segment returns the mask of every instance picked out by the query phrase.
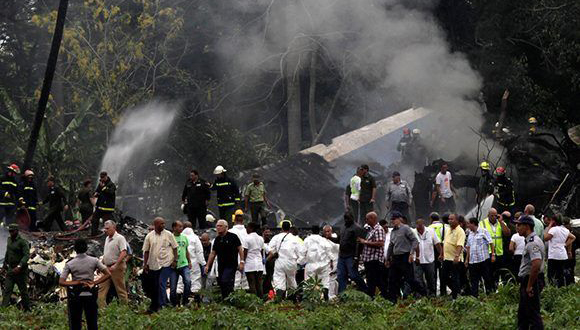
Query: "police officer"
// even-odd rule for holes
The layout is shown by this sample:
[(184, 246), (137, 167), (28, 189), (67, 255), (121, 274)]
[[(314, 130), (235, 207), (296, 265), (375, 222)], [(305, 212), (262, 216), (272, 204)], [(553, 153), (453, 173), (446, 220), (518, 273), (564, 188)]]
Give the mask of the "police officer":
[(512, 209), (515, 204), (515, 194), (513, 188), (513, 184), (511, 180), (506, 175), (506, 171), (504, 167), (498, 167), (495, 172), (496, 176), (494, 187), (494, 206), (500, 214), (506, 211), (513, 213)]
[(217, 176), (211, 188), (217, 192), (217, 201), (220, 219), (224, 219), (228, 222), (234, 212), (234, 210), (239, 207), (240, 199), (240, 192), (237, 183), (226, 175), (226, 169), (220, 165), (215, 168), (213, 173)]
[[(98, 311), (97, 301), (98, 293), (98, 285), (103, 282), (109, 279), (111, 274), (105, 265), (96, 258), (85, 254), (89, 247), (85, 239), (78, 239), (74, 244), (74, 249), (77, 254), (75, 258), (70, 260), (66, 263), (63, 271), (59, 279), (59, 285), (68, 287), (67, 288), (69, 327), (72, 330), (82, 329), (82, 313), (85, 312), (86, 323), (89, 330), (98, 329), (98, 321), (97, 323)], [(96, 281), (94, 281), (94, 273), (97, 269), (104, 274)], [(70, 273), (72, 280), (67, 280)]]
[(27, 311), (29, 310), (29, 299), (27, 285), (27, 280), (28, 276), (27, 271), (27, 267), (29, 256), (29, 243), (19, 235), (19, 228), (17, 224), (10, 224), (8, 227), (10, 236), (8, 240), (5, 258), (3, 268), (6, 273), (3, 296), (2, 306), (7, 306), (10, 304), (10, 300), (15, 283), (17, 285), (21, 296), (24, 309)]
[(100, 219), (103, 219), (103, 222), (110, 220), (115, 209), (116, 187), (106, 172), (104, 171), (100, 173), (99, 185), (98, 185), (94, 195), (97, 199), (96, 206), (96, 210), (91, 221), (91, 236), (97, 236), (99, 232)]
[(15, 221), (14, 220), (16, 209), (16, 202), (18, 199), (18, 187), (16, 179), (16, 175), (20, 173), (20, 168), (16, 164), (12, 164), (8, 166), (5, 174), (0, 183), (0, 224), (4, 221), (6, 225), (7, 225)]
[(519, 235), (525, 237), (525, 246), (518, 275), (520, 280), (520, 296), (518, 312), (518, 329), (543, 329), (543, 324), (540, 312), (540, 294), (544, 284), (543, 276), (545, 251), (543, 241), (534, 233), (534, 220), (526, 215), (516, 221), (517, 230)]
[(207, 206), (211, 197), (210, 186), (207, 182), (199, 177), (199, 172), (195, 169), (190, 172), (190, 176), (185, 185), (182, 194), (182, 201), (184, 205), (184, 210), (187, 215), (189, 220), (195, 229), (196, 219), (200, 229), (205, 229), (207, 226), (206, 220), (207, 210)]
[(19, 184), (20, 196), (19, 201), (22, 206), (27, 210), (30, 218), (30, 222), (29, 231), (35, 231), (38, 229), (36, 228), (37, 214), (36, 212), (37, 208), (38, 198), (34, 180), (34, 174), (32, 170), (26, 170), (24, 173), (24, 180)]

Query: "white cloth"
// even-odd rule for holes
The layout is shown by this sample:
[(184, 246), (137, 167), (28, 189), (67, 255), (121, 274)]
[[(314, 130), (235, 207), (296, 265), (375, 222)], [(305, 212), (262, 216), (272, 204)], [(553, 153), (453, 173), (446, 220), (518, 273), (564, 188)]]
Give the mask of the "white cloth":
[[(244, 225), (240, 223), (239, 225), (235, 225), (230, 229), (228, 231), (237, 235), (239, 238), (243, 248), (247, 248), (247, 237), (248, 235)], [(241, 289), (245, 290), (249, 289), (249, 285), (246, 277), (245, 272), (241, 272), (238, 270), (236, 271), (234, 289), (237, 290)], [(238, 262), (240, 261), (238, 255)]]
[(329, 299), (332, 299), (338, 295), (337, 267), (338, 260), (339, 256), (339, 245), (329, 240), (328, 241), (331, 247), (330, 250), (330, 257), (331, 261), (330, 265), (329, 286)]
[(548, 242), (548, 259), (559, 260), (568, 260), (567, 252), (565, 247), (565, 243), (570, 232), (566, 227), (560, 225), (551, 228), (547, 233), (553, 236)]
[(443, 198), (451, 198), (453, 195), (451, 188), (451, 181), (452, 179), (451, 174), (448, 170), (445, 175), (440, 172), (438, 173), (436, 177), (436, 184), (439, 185), (440, 192)]
[(417, 229), (413, 229), (418, 238), (419, 243), (420, 255), (420, 264), (429, 264), (435, 261), (434, 248), (435, 245), (441, 243), (439, 239), (435, 233), (434, 229), (432, 228), (425, 227), (423, 234), (420, 234)]
[(525, 237), (522, 236), (517, 233), (514, 233), (511, 238), (511, 242), (514, 242), (515, 246), (514, 256), (515, 255), (523, 255), (524, 250), (525, 246)]
[(277, 253), (278, 257), (275, 263), (273, 278), (273, 285), (276, 290), (283, 290), (292, 289), (297, 287), (296, 279), (296, 275), (298, 260), (301, 254), (302, 246), (303, 246), (293, 234), (283, 232), (273, 237), (269, 245), (272, 253)]
[(122, 251), (127, 251), (127, 244), (126, 239), (122, 235), (117, 232), (115, 232), (112, 237), (107, 236), (104, 244), (103, 263), (107, 266), (111, 266), (117, 262)]
[(246, 240), (246, 249), (248, 250), (244, 267), (245, 272), (249, 272), (264, 271), (263, 258), (264, 242), (263, 238), (253, 231), (251, 234), (247, 235)]
[(313, 234), (307, 237), (304, 241), (304, 247), (302, 250), (302, 256), (299, 262), (301, 264), (306, 263), (305, 270), (305, 281), (312, 277), (317, 277), (322, 283), (324, 288), (328, 289), (330, 284), (330, 274), (331, 252), (331, 242), (322, 236)]
[[(185, 228), (182, 233), (188, 240), (189, 244), (188, 249), (189, 254), (193, 265), (191, 271), (191, 292), (196, 293), (200, 291), (202, 286), (202, 282), (201, 269), (200, 267), (205, 266), (206, 262), (204, 256), (203, 250), (203, 246), (198, 236), (194, 232), (192, 228)], [(179, 277), (178, 284), (177, 288), (179, 293), (183, 291), (183, 283), (181, 277)]]

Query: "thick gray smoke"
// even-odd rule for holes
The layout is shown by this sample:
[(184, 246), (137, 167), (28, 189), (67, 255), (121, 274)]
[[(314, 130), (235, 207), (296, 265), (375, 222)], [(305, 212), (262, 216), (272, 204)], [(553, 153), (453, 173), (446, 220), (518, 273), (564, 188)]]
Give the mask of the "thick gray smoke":
[(101, 165), (101, 169), (107, 171), (113, 181), (117, 182), (121, 174), (130, 166), (134, 166), (145, 160), (160, 145), (167, 136), (178, 111), (178, 107), (174, 105), (157, 102), (152, 102), (126, 111), (122, 118), (116, 127), (107, 149)]
[[(374, 119), (382, 118), (397, 110), (402, 110), (411, 105), (427, 107), (436, 111), (439, 115), (428, 123), (428, 130), (424, 135), (434, 134), (440, 147), (444, 146), (447, 154), (441, 156), (449, 159), (458, 156), (462, 150), (473, 154), (478, 138), (469, 128), (479, 129), (482, 122), (479, 103), (473, 101), (479, 95), (481, 80), (463, 55), (451, 52), (441, 29), (430, 11), (438, 1), (368, 0), (292, 0), (288, 1), (266, 0), (238, 0), (227, 3), (227, 7), (220, 10), (257, 18), (240, 25), (228, 21), (231, 14), (216, 12), (217, 25), (240, 31), (234, 37), (221, 40), (217, 50), (232, 71), (244, 77), (244, 85), (252, 87), (252, 79), (264, 81), (264, 77), (272, 77), (272, 85), (285, 71), (294, 74), (308, 71), (311, 51), (316, 50), (324, 62), (331, 62), (343, 78), (360, 87), (344, 91), (345, 95), (355, 100), (386, 100), (382, 103), (374, 103)], [(351, 102), (349, 109), (355, 119), (362, 106)], [(386, 109), (385, 105), (395, 104), (399, 109)], [(272, 72), (277, 72), (279, 76), (273, 77)]]

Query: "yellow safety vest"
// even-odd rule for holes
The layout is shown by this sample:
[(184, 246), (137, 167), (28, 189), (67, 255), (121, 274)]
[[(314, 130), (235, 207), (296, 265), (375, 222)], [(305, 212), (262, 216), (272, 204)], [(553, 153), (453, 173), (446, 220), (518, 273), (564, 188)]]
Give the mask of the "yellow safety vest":
[(430, 225), (429, 228), (433, 228), (440, 242), (441, 241), (442, 243), (442, 231), (444, 227), (445, 226), (441, 223), (434, 223)]
[[(486, 218), (480, 223), (479, 227), (485, 229), (489, 232), (492, 239), (492, 241), (495, 247), (495, 254), (498, 256), (503, 256), (503, 251), (502, 230), (501, 225), (498, 220), (495, 232), (492, 231), (491, 223), (490, 222), (488, 218)], [(489, 246), (489, 251), (491, 254), (491, 246)]]

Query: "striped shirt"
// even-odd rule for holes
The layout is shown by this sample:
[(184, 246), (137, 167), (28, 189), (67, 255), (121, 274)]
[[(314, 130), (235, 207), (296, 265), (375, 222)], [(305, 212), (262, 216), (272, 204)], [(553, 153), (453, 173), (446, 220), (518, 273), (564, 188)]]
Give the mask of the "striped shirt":
[(476, 232), (469, 230), (469, 234), (467, 238), (467, 242), (466, 247), (470, 247), (469, 254), (469, 263), (473, 264), (482, 262), (488, 259), (490, 255), (489, 252), (488, 247), (492, 242), (491, 235), (487, 230), (482, 228), (478, 228)]

